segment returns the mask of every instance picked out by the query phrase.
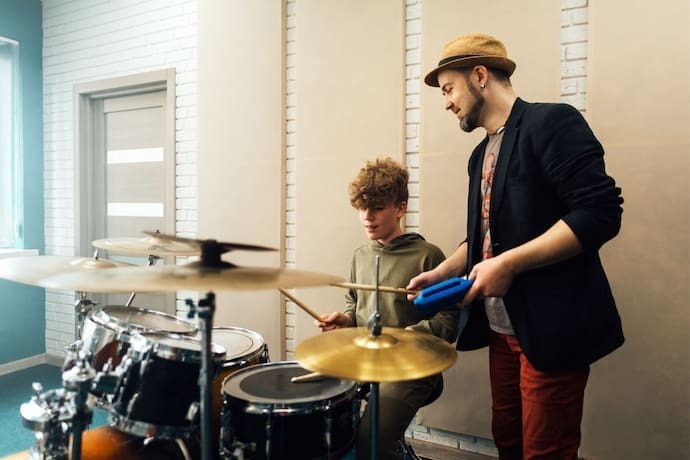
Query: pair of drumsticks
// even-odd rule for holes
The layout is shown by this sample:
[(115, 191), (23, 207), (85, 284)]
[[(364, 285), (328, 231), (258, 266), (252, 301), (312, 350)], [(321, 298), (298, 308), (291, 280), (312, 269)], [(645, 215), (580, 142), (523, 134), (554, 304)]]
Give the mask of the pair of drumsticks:
[[(368, 285), (349, 283), (333, 283), (332, 286), (341, 287), (351, 289), (356, 289), (374, 291), (378, 289), (381, 292), (408, 294), (417, 294), (419, 291), (393, 287)], [(283, 288), (279, 288), (279, 291), (290, 300), (301, 308), (317, 321), (322, 321), (319, 315)], [(322, 374), (317, 372), (313, 372), (301, 376), (291, 377), (291, 383), (304, 383), (327, 378)]]
[[(382, 286), (367, 285), (350, 283), (346, 283), (334, 283), (330, 285), (350, 289), (355, 289), (373, 291), (377, 290), (381, 292), (407, 294), (416, 294), (420, 291), (402, 288)], [(304, 310), (308, 314), (318, 321), (322, 321), (319, 315), (284, 289), (279, 288), (279, 291), (294, 303)]]

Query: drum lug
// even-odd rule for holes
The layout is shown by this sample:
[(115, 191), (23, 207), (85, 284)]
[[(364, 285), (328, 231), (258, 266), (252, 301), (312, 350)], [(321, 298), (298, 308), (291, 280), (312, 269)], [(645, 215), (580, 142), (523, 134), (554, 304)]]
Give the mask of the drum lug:
[[(117, 356), (121, 357), (125, 355), (127, 350), (127, 346), (124, 342), (120, 341), (119, 341), (116, 352)], [(112, 358), (108, 358), (111, 360), (112, 360)]]
[(109, 394), (113, 394), (117, 388), (117, 384), (119, 380), (119, 376), (111, 372), (106, 372), (97, 374), (94, 380), (92, 387), (92, 391), (98, 396)]
[(131, 416), (134, 411), (134, 409), (140, 396), (138, 392), (133, 394), (131, 399), (127, 405), (127, 407), (126, 411), (128, 416)]
[(199, 412), (200, 405), (199, 402), (195, 401), (190, 404), (186, 416), (186, 420), (187, 420), (191, 423), (192, 423), (197, 419), (197, 415)]
[(333, 419), (331, 415), (331, 410), (330, 405), (327, 409), (327, 413), (329, 414), (326, 418), (326, 428), (324, 436), (324, 441), (326, 446), (327, 452), (329, 455), (331, 452), (332, 441)]
[(272, 428), (272, 414), (269, 414), (266, 421), (265, 426), (265, 434), (266, 438), (265, 445), (265, 454), (266, 458), (271, 458), (271, 450)]

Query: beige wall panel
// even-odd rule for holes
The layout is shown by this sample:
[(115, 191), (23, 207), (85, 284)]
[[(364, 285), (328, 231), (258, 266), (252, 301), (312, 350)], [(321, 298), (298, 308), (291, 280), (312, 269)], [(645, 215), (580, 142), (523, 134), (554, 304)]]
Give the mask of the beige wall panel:
[[(461, 34), (479, 32), (494, 35), (505, 43), (510, 57), (517, 63), (517, 68), (511, 80), (518, 96), (528, 101), (558, 101), (560, 97), (560, 3), (548, 0), (503, 2), (478, 2), (447, 0), (423, 2), (422, 27), (422, 77), (437, 64), (444, 44)], [(455, 118), (444, 111), (444, 100), (439, 90), (423, 85), (421, 95), (421, 117), (420, 230), (428, 239), (441, 247), (448, 256), (465, 237), (467, 197), (467, 162), (472, 149), (486, 135), (482, 129), (469, 134), (461, 131)], [(484, 350), (468, 354), (460, 352), (456, 366), (445, 373), (446, 383), (444, 394), (436, 403), (420, 411), (418, 421), (426, 425), (450, 431), (486, 437), (490, 437), (490, 399), (488, 385), (488, 353)]]
[[(198, 168), (199, 195), (198, 237), (269, 246), (280, 249), (282, 242), (283, 165), (282, 159), (284, 55), (283, 47), (282, 2), (271, 0), (206, 0), (199, 3), (199, 65)], [(281, 309), (277, 290), (241, 292), (219, 292), (214, 325), (245, 327), (260, 333), (268, 343), (272, 359), (279, 359), (281, 347)], [(280, 251), (273, 253), (232, 252), (224, 257), (237, 264), (278, 267), (281, 262)]]
[[(300, 0), (296, 4), (297, 120), (297, 201), (296, 222), (297, 232), (296, 251), (298, 268), (321, 271), (348, 277), (352, 251), (368, 241), (349, 202), (347, 187), (366, 161), (381, 156), (389, 156), (404, 163), (404, 2), (397, 0), (372, 1)], [(300, 289), (296, 294), (304, 303), (320, 313), (343, 310), (345, 291), (335, 288)], [(296, 313), (296, 343), (319, 332), (313, 324), (313, 319), (298, 309)]]
[(603, 258), (622, 317), (626, 341), (622, 349), (594, 366), (585, 406), (582, 453), (587, 457), (619, 459), (642, 458), (685, 459), (690, 457), (689, 423), (690, 339), (688, 332), (690, 321), (690, 263), (690, 186), (690, 130), (690, 38), (687, 31), (690, 7), (686, 0), (665, 1), (663, 7), (640, 1), (613, 0), (590, 3), (587, 116), (607, 151), (607, 169), (617, 180), (625, 198), (622, 230), (618, 237), (604, 248)]

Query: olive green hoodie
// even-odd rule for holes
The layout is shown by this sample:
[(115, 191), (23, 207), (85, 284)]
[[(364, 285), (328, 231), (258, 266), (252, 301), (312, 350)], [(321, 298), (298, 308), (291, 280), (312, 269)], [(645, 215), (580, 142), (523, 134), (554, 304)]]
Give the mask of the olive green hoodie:
[[(405, 287), (414, 276), (434, 268), (445, 259), (443, 252), (436, 246), (426, 241), (421, 235), (414, 233), (406, 233), (396, 238), (386, 245), (373, 241), (355, 250), (352, 259), (350, 279), (352, 283), (372, 285), (376, 285), (376, 256), (379, 255), (379, 286)], [(422, 314), (417, 311), (412, 301), (407, 300), (406, 294), (379, 292), (379, 311), (383, 327), (404, 328), (408, 326), (415, 330), (430, 333), (451, 343), (456, 340), (459, 309), (439, 312), (431, 315)], [(346, 306), (344, 313), (350, 316), (358, 327), (366, 327), (375, 310), (376, 293), (372, 291), (356, 290), (349, 290), (346, 295)]]

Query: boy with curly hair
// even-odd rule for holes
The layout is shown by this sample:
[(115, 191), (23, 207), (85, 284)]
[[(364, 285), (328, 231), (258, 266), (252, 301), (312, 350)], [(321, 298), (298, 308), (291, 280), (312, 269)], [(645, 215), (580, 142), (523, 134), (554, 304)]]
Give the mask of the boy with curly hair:
[[(408, 171), (389, 158), (366, 163), (349, 187), (350, 204), (357, 210), (360, 221), (370, 242), (355, 250), (352, 258), (350, 280), (353, 284), (376, 284), (376, 256), (379, 256), (379, 284), (386, 286), (405, 286), (411, 278), (440, 264), (445, 258), (441, 250), (416, 233), (405, 233), (400, 225), (407, 208), (408, 192)], [(408, 381), (381, 383), (379, 387), (379, 402), (378, 459), (401, 459), (399, 441), (419, 408), (436, 400), (442, 392), (443, 382), (441, 373), (429, 377)], [(413, 303), (403, 294), (379, 293), (379, 307), (382, 327), (402, 328), (432, 334), (451, 343), (455, 341), (459, 310), (445, 311), (429, 315), (418, 312)], [(365, 327), (376, 310), (376, 292), (350, 289), (347, 293), (344, 311), (324, 315), (317, 325), (324, 331), (347, 327)], [(358, 459), (368, 458), (370, 451), (370, 413), (366, 408), (357, 433), (356, 454)]]

